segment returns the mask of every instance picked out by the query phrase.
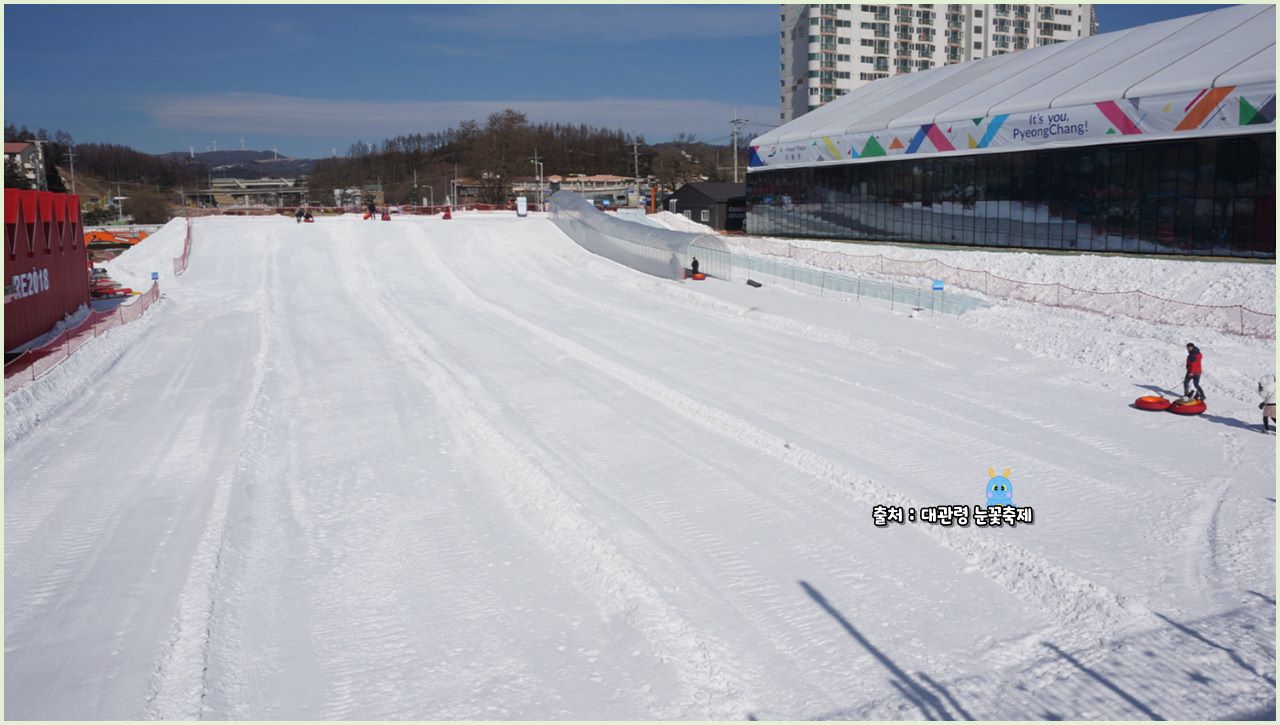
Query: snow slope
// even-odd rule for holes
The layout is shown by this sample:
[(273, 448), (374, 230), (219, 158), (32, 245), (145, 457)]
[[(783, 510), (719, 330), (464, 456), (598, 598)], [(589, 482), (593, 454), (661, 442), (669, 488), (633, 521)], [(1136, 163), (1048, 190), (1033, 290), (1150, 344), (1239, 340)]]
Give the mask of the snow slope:
[[(1082, 372), (1046, 341), (1037, 355), (1022, 333), (1090, 335), (1065, 313), (1022, 310), (929, 318), (737, 282), (676, 283), (639, 274), (581, 250), (544, 219), (478, 214), (369, 223), (356, 218), (195, 220), (193, 262), (133, 344), (88, 394), (46, 415), (7, 445), (5, 489), (5, 714), (11, 718), (459, 719), (546, 718), (1209, 718), (1274, 713), (1275, 438), (1257, 433), (1247, 401), (1225, 399), (1200, 419), (1139, 412), (1126, 406), (1150, 381), (1117, 362)], [(1035, 507), (1035, 525), (996, 529), (871, 524), (872, 505), (982, 504), (988, 468), (1011, 467), (1015, 503)], [(1141, 363), (1164, 349), (1160, 333), (1138, 328)], [(1241, 361), (1272, 345), (1252, 340)]]

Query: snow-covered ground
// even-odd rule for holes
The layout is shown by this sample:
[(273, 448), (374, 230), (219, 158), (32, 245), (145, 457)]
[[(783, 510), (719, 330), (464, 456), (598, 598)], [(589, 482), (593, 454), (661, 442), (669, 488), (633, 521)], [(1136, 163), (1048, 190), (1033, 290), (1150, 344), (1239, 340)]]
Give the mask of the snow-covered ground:
[[(6, 402), (5, 519), (5, 711), (8, 718), (491, 719), (787, 718), (1192, 719), (1273, 715), (1275, 699), (1275, 437), (1260, 434), (1252, 381), (1273, 367), (1274, 342), (1196, 333), (1206, 359), (1210, 413), (1193, 419), (1130, 409), (1133, 397), (1180, 382), (1180, 330), (1019, 304), (953, 316), (915, 316), (770, 286), (657, 280), (582, 251), (544, 218), (461, 214), (456, 218), (319, 218), (312, 226), (274, 218), (199, 218), (189, 272), (175, 280), (162, 264), (181, 251), (181, 231), (165, 228), (117, 259), (111, 273), (123, 282), (158, 269), (166, 296), (140, 323), (122, 355), (93, 342), (79, 353), (101, 361), (101, 376), (70, 402), (49, 402), (84, 374), (65, 365)], [(1008, 529), (872, 523), (873, 505), (983, 504), (988, 468), (1011, 468), (1015, 504), (1035, 508), (1035, 523)], [(9, 417), (28, 422), (10, 437)]]
[[(890, 259), (912, 261), (936, 259), (954, 267), (982, 271), (1008, 279), (1041, 284), (1058, 282), (1077, 289), (1109, 292), (1142, 290), (1151, 295), (1193, 304), (1212, 305), (1243, 305), (1262, 312), (1274, 312), (1276, 305), (1276, 266), (1267, 262), (1198, 261), (1120, 255), (1040, 253), (1016, 250), (1000, 251), (970, 250), (922, 245), (910, 246), (861, 242), (853, 243), (806, 239), (786, 239), (771, 237), (729, 236), (724, 239), (732, 246), (744, 251), (773, 252), (787, 244), (857, 256), (883, 255)], [(650, 221), (674, 230), (716, 234), (712, 228), (671, 212), (662, 211), (647, 217)]]

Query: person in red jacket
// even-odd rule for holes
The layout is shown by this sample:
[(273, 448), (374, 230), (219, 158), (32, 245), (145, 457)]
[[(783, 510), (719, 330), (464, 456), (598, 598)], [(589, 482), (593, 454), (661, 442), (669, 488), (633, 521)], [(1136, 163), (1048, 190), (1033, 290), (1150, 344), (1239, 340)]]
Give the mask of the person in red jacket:
[(1184, 379), (1184, 397), (1188, 398), (1192, 397), (1190, 387), (1193, 382), (1196, 390), (1195, 399), (1203, 401), (1205, 397), (1199, 381), (1202, 373), (1202, 353), (1195, 344), (1189, 342), (1186, 346), (1188, 354), (1186, 362), (1186, 375)]

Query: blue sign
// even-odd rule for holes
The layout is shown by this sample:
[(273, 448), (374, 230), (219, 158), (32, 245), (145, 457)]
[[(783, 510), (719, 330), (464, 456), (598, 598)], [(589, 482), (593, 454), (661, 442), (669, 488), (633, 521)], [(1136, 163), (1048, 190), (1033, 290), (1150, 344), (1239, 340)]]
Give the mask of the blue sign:
[(943, 291), (944, 287), (944, 283), (943, 280), (932, 280), (932, 291)]
[(159, 277), (158, 272), (151, 272), (151, 280), (156, 281)]

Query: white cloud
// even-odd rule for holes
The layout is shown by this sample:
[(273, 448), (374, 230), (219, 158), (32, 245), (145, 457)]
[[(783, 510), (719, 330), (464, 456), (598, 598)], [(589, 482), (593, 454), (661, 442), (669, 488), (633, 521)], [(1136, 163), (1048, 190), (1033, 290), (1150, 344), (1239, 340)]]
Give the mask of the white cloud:
[[(640, 133), (652, 141), (665, 140), (681, 132), (694, 133), (701, 139), (713, 141), (728, 136), (735, 106), (718, 101), (669, 99), (605, 98), (554, 101), (542, 100), (442, 101), (368, 101), (310, 98), (250, 93), (227, 93), (219, 94), (178, 96), (153, 99), (147, 111), (158, 127), (242, 134), (248, 133), (350, 140), (375, 140), (406, 133), (444, 130), (468, 119), (482, 122), (491, 113), (508, 107), (524, 113), (533, 122), (558, 122), (621, 129), (630, 133)], [(775, 122), (779, 110), (771, 106), (736, 106), (739, 117), (766, 123)]]
[(507, 39), (521, 37), (544, 42), (548, 40), (618, 43), (693, 38), (704, 40), (772, 35), (776, 30), (777, 5), (682, 6), (678, 5), (558, 5), (510, 5), (454, 8), (450, 13), (433, 12), (414, 15), (414, 21), (429, 32), (447, 35), (474, 33), (482, 37)]

